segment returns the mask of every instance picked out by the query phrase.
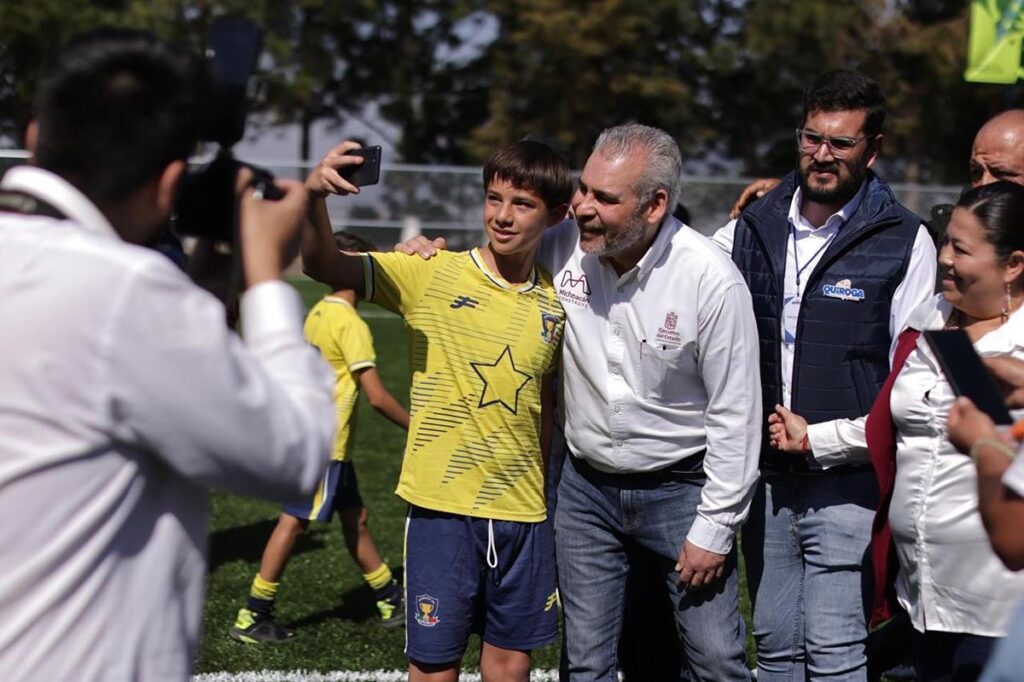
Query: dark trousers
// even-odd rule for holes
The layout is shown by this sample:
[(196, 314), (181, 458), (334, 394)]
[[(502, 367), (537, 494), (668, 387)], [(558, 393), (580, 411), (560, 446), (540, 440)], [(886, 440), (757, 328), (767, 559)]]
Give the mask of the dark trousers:
[(918, 682), (973, 682), (979, 678), (998, 638), (958, 633), (936, 632), (926, 632), (922, 634), (915, 631), (913, 635), (914, 656)]

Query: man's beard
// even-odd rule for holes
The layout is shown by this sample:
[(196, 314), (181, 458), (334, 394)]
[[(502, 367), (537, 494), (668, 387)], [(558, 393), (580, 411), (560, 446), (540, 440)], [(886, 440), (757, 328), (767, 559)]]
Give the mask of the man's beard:
[[(856, 194), (866, 176), (866, 169), (848, 166), (850, 172), (849, 176), (845, 178), (841, 175), (838, 163), (822, 164), (812, 163), (805, 171), (802, 167), (799, 171), (799, 183), (803, 199), (826, 205), (844, 205)], [(811, 186), (808, 179), (809, 175), (816, 171), (824, 171), (833, 172), (836, 176), (837, 182), (834, 188), (828, 189)]]
[(642, 216), (642, 210), (637, 210), (630, 218), (624, 227), (615, 237), (613, 241), (609, 239), (606, 231), (605, 236), (605, 242), (603, 247), (593, 252), (596, 256), (605, 258), (618, 256), (634, 247), (643, 240), (646, 224)]

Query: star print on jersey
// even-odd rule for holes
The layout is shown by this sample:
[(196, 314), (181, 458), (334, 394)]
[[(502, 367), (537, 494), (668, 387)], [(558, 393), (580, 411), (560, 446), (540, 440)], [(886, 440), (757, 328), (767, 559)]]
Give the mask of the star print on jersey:
[(470, 362), (473, 369), (483, 382), (483, 389), (478, 407), (482, 408), (495, 404), (500, 404), (513, 414), (518, 414), (518, 397), (521, 390), (533, 377), (519, 370), (515, 366), (510, 347), (506, 345), (504, 350), (493, 364)]

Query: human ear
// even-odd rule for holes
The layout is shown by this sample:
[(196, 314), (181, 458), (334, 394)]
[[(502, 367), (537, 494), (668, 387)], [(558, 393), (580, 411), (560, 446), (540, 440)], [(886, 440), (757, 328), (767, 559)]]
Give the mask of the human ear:
[(1005, 262), (1004, 281), (1008, 283), (1012, 283), (1020, 279), (1024, 271), (1024, 251), (1016, 250), (1009, 254)]
[(646, 220), (649, 224), (656, 225), (660, 224), (668, 212), (668, 195), (665, 189), (660, 189), (655, 192), (646, 209), (647, 218)]
[(884, 138), (883, 134), (880, 133), (867, 141), (868, 146), (867, 153), (868, 155), (866, 167), (871, 168), (876, 160), (880, 152)]
[(27, 125), (25, 133), (25, 147), (30, 153), (30, 163), (34, 163), (35, 156), (38, 140), (38, 124), (37, 120), (33, 119)]
[(177, 188), (186, 168), (185, 161), (175, 160), (169, 164), (159, 176), (156, 187), (155, 201), (156, 207), (162, 215), (171, 216)]
[(569, 215), (569, 203), (564, 203), (555, 207), (548, 212), (548, 227), (551, 227), (565, 220)]

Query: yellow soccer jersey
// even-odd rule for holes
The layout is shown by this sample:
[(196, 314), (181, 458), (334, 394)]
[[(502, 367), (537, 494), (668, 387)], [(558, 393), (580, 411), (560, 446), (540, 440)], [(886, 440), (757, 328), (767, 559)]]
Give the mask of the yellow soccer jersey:
[(535, 268), (529, 282), (515, 287), (489, 271), (477, 249), (470, 252), (441, 252), (428, 261), (395, 253), (376, 253), (364, 255), (367, 298), (403, 316), (410, 336), (411, 394), (411, 424), (397, 493), (406, 501), (432, 510), (503, 520), (534, 522), (545, 519), (544, 474), (540, 446), (541, 382), (556, 366), (565, 317), (548, 274)]
[(334, 401), (336, 406), (338, 427), (331, 458), (336, 461), (345, 460), (351, 447), (352, 435), (355, 425), (355, 409), (359, 388), (358, 381), (354, 374), (359, 370), (375, 366), (375, 355), (370, 330), (352, 306), (346, 300), (333, 296), (327, 296), (313, 306), (306, 318), (304, 332), (308, 341), (318, 349), (323, 357), (335, 371)]

